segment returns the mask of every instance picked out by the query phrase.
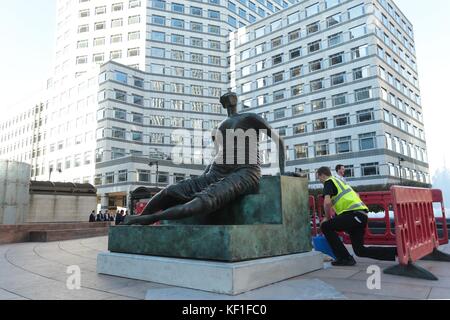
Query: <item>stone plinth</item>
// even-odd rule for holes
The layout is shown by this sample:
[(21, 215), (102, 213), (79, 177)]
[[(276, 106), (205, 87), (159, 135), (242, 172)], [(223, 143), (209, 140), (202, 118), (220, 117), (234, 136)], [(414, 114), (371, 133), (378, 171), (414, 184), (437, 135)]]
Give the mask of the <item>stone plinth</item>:
[(308, 184), (306, 179), (290, 177), (262, 177), (259, 194), (249, 195), (244, 197), (224, 210), (208, 215), (160, 226), (119, 226), (110, 228), (109, 237), (109, 248), (110, 252), (142, 255), (235, 262), (270, 257), (294, 254), (311, 251), (311, 236), (308, 200)]
[(164, 284), (173, 286), (229, 295), (237, 295), (323, 268), (323, 254), (316, 252), (305, 253), (233, 263), (157, 257), (112, 253), (102, 253), (97, 256), (97, 273)]

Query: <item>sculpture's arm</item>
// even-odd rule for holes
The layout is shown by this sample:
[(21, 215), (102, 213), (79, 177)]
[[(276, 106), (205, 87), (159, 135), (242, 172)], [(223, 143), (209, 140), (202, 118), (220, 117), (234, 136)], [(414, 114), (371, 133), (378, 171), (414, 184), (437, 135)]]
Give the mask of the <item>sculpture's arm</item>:
[(279, 135), (277, 131), (272, 128), (272, 127), (266, 120), (259, 116), (258, 115), (256, 119), (258, 122), (258, 129), (263, 130), (267, 130), (268, 136), (277, 144), (278, 148), (279, 162), (280, 174), (283, 175), (285, 174), (285, 154), (286, 152), (284, 140)]

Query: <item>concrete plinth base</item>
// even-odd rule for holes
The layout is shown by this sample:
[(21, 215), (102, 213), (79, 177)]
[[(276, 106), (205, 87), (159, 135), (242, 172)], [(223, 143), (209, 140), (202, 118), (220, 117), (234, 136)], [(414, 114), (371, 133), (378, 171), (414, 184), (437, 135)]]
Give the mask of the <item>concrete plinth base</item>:
[(347, 298), (333, 287), (318, 279), (291, 279), (234, 296), (214, 293), (190, 289), (180, 288), (157, 288), (148, 290), (145, 299), (155, 301), (165, 301), (169, 300), (173, 301), (180, 300), (230, 300), (239, 301), (246, 300), (259, 301), (282, 300), (345, 300)]
[(108, 252), (99, 254), (97, 260), (97, 273), (164, 284), (179, 287), (199, 290), (228, 295), (236, 295), (315, 271), (323, 268), (323, 254), (316, 252), (311, 252), (242, 262), (232, 263), (193, 260), (112, 253)]

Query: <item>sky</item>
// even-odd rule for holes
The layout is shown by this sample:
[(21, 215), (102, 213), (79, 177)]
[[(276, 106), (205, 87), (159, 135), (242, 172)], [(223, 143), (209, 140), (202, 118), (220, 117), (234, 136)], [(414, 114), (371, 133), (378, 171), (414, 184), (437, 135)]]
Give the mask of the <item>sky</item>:
[[(0, 89), (2, 93), (2, 100), (0, 107), (1, 114), (9, 114), (16, 106), (43, 88), (51, 67), (54, 53), (54, 37), (56, 25), (55, 0), (16, 0), (12, 1), (0, 0), (0, 37), (4, 45), (0, 51), (0, 65), (3, 75), (0, 79)], [(450, 91), (448, 78), (450, 74), (450, 16), (450, 0), (395, 0), (396, 3), (414, 26), (422, 101), (428, 147), (429, 159), (432, 175), (437, 169), (443, 169), (446, 158), (446, 165), (450, 168), (450, 144), (448, 140), (450, 133), (450, 100), (448, 96)]]

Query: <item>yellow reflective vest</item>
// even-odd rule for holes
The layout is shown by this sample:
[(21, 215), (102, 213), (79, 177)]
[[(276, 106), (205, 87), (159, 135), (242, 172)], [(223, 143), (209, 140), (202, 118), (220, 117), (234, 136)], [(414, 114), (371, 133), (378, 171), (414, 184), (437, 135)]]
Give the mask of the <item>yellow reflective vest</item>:
[(352, 211), (361, 211), (368, 210), (368, 208), (362, 201), (357, 193), (347, 184), (341, 180), (335, 177), (331, 177), (326, 181), (332, 181), (336, 187), (337, 191), (338, 191), (337, 195), (333, 196), (331, 199), (333, 207), (337, 215), (339, 215), (345, 212)]

